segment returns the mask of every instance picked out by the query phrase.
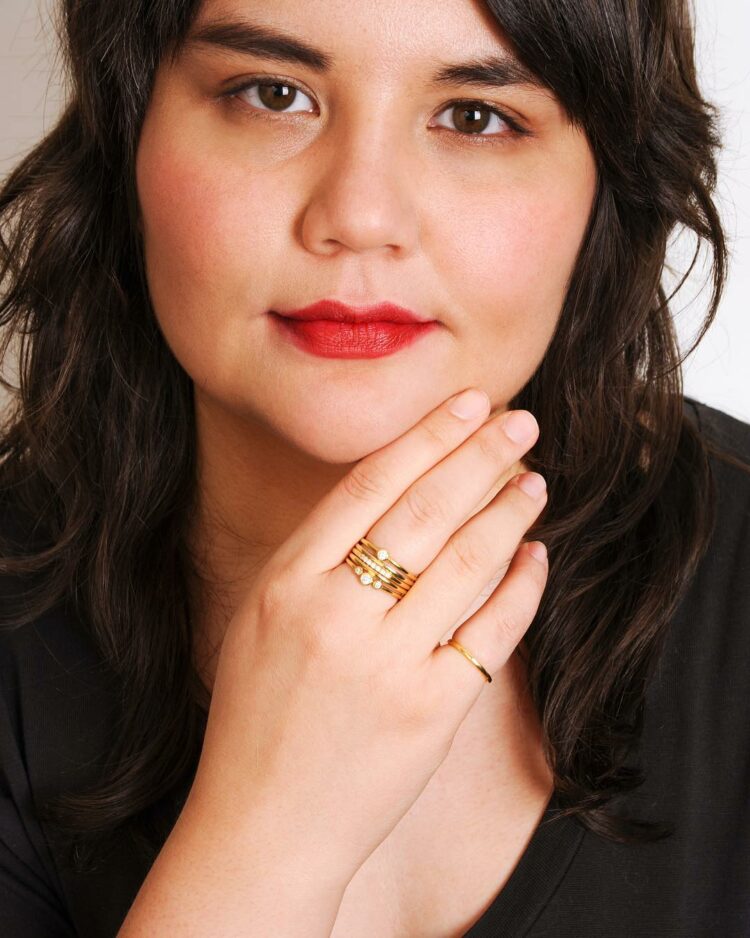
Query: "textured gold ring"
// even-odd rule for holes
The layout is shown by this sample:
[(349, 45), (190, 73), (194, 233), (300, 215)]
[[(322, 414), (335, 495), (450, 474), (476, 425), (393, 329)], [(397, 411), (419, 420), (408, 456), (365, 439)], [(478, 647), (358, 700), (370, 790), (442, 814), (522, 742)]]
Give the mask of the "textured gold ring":
[[(394, 560), (387, 549), (377, 546), (363, 536), (352, 548), (346, 558), (346, 562), (356, 575), (362, 584), (377, 590), (385, 590), (400, 600), (416, 582), (417, 576)], [(446, 643), (460, 652), (483, 674), (487, 682), (492, 682), (492, 677), (477, 659), (462, 645), (456, 640), (452, 638)]]

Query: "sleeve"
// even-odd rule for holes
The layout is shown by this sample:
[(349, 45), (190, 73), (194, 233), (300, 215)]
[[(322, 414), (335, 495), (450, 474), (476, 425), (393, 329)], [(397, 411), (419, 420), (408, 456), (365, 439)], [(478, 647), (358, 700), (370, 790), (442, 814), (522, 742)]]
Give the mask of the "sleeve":
[(48, 872), (51, 861), (43, 832), (34, 812), (32, 796), (12, 713), (8, 701), (8, 686), (0, 686), (0, 919), (2, 935), (14, 938), (75, 938), (75, 931), (65, 913), (64, 906)]

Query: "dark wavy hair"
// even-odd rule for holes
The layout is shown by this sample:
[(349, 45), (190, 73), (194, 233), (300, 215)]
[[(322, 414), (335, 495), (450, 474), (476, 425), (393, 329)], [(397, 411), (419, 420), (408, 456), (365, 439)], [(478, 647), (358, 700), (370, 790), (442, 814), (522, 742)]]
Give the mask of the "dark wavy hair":
[[(673, 612), (709, 542), (715, 516), (709, 444), (683, 414), (682, 363), (669, 304), (690, 270), (668, 297), (662, 282), (669, 236), (678, 226), (698, 238), (691, 271), (703, 244), (710, 246), (712, 291), (708, 310), (690, 354), (714, 319), (725, 281), (727, 249), (715, 202), (718, 113), (700, 94), (695, 74), (692, 14), (684, 0), (484, 0), (520, 58), (557, 96), (572, 123), (585, 131), (598, 164), (598, 190), (555, 334), (538, 370), (510, 404), (534, 412), (541, 426), (540, 440), (526, 459), (549, 480), (549, 501), (532, 534), (548, 543), (551, 571), (542, 604), (526, 637), (528, 673), (561, 806), (593, 831), (624, 843), (663, 837), (666, 828), (612, 812), (611, 800), (641, 784), (642, 774), (627, 761), (640, 737), (645, 686)], [(2, 379), (10, 398), (0, 432), (0, 496), (14, 499), (33, 520), (34, 542), (21, 551), (8, 540), (0, 547), (0, 575), (25, 579), (26, 595), (2, 612), (5, 627), (18, 627), (60, 604), (78, 617), (117, 679), (121, 720), (109, 770), (95, 790), (64, 792), (47, 804), (46, 816), (86, 841), (125, 826), (154, 856), (167, 832), (157, 830), (158, 809), (195, 767), (207, 716), (192, 652), (187, 579), (194, 574), (185, 539), (196, 488), (192, 382), (173, 356), (156, 323), (147, 288), (139, 233), (134, 158), (155, 70), (164, 56), (176, 56), (199, 7), (198, 0), (62, 0), (59, 24), (70, 95), (57, 124), (17, 165), (0, 188), (0, 317), (3, 362), (16, 338), (17, 383)]]

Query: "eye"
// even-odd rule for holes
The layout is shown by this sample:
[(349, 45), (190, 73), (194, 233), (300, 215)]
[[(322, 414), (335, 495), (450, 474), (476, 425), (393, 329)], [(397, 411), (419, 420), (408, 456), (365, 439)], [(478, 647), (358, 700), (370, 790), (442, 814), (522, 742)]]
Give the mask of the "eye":
[(271, 112), (284, 113), (300, 113), (299, 109), (294, 111), (289, 106), (294, 104), (300, 95), (311, 100), (300, 88), (282, 79), (268, 78), (262, 80), (248, 81), (224, 93), (223, 97), (236, 98), (246, 101), (254, 107)]
[[(440, 113), (450, 113), (452, 121), (460, 134), (464, 136), (499, 138), (524, 135), (529, 133), (518, 123), (498, 109), (480, 101), (454, 101)], [(499, 132), (489, 133), (483, 133), (487, 128), (493, 126), (493, 121), (496, 132), (499, 125)]]
[[(476, 138), (468, 142), (497, 143), (523, 136), (530, 136), (531, 132), (497, 108), (480, 100), (452, 101), (440, 114), (451, 113), (456, 126), (455, 133), (463, 138)], [(301, 98), (312, 99), (299, 87), (290, 81), (272, 76), (246, 80), (219, 95), (247, 110), (247, 104), (251, 105), (251, 109), (263, 113), (309, 113), (310, 109), (302, 107), (294, 109), (293, 105)], [(494, 122), (494, 127), (501, 126), (497, 132), (483, 133)], [(455, 129), (441, 124), (436, 126), (449, 130)]]

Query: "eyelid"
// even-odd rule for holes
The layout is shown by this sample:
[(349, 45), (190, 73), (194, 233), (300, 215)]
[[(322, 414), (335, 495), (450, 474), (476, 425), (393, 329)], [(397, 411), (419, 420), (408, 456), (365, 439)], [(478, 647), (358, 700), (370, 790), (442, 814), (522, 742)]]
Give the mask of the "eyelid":
[[(479, 105), (496, 115), (507, 124), (509, 129), (507, 133), (483, 134), (469, 134), (453, 131), (457, 135), (471, 141), (495, 141), (509, 137), (533, 136), (532, 131), (528, 129), (516, 118), (508, 114), (496, 104), (477, 98), (451, 99), (438, 113), (438, 115), (449, 109), (460, 106)], [(243, 91), (257, 84), (264, 83), (280, 83), (299, 91), (314, 100), (314, 96), (300, 82), (278, 75), (265, 73), (256, 75), (250, 75), (238, 80), (232, 84), (219, 95), (220, 99), (235, 98)], [(258, 113), (273, 115), (274, 111), (257, 109)], [(305, 112), (286, 112), (289, 116)], [(283, 116), (284, 112), (278, 112), (279, 116)], [(439, 129), (451, 129), (443, 127)]]
[[(531, 131), (526, 129), (522, 123), (507, 113), (496, 105), (478, 98), (467, 98), (465, 99), (453, 99), (438, 112), (440, 114), (449, 109), (462, 106), (478, 105), (498, 116), (506, 123), (514, 134), (531, 136)], [(474, 135), (464, 134), (462, 136), (488, 137), (507, 136), (498, 134), (490, 135)]]
[(313, 100), (315, 96), (309, 91), (301, 83), (296, 80), (291, 80), (282, 76), (266, 73), (255, 75), (250, 75), (236, 81), (220, 94), (219, 98), (226, 98), (234, 96), (253, 85), (261, 83), (266, 83), (270, 84), (275, 83), (283, 84), (302, 92)]

